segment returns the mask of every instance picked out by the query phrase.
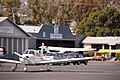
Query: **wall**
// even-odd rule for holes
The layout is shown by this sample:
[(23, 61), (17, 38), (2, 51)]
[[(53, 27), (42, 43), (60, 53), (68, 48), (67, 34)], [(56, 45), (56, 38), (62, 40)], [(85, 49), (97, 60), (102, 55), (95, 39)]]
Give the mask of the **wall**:
[(27, 35), (26, 36), (25, 32), (22, 31), (18, 26), (13, 23), (14, 22), (9, 21), (9, 19), (7, 19), (1, 22), (0, 23), (0, 46), (5, 47), (7, 52), (6, 53), (4, 57), (5, 58), (14, 59), (18, 59), (18, 55), (17, 57), (15, 54), (12, 53), (17, 52), (21, 54), (22, 54), (23, 51), (28, 48), (28, 39), (29, 39)]

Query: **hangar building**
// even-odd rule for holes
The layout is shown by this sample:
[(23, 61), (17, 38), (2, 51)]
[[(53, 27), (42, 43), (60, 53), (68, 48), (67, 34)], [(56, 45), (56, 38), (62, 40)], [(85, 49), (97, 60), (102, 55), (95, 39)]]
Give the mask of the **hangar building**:
[(28, 41), (30, 37), (30, 35), (28, 34), (23, 30), (16, 24), (11, 20), (9, 18), (5, 17), (0, 17), (0, 45), (1, 47), (5, 47), (7, 52), (6, 55), (8, 55), (4, 57), (12, 59), (14, 58), (12, 57), (17, 58), (19, 57), (15, 56), (17, 57), (13, 56), (13, 52), (15, 51), (16, 52), (22, 53), (24, 50), (28, 48)]
[(72, 34), (70, 28), (67, 26), (59, 25), (45, 24), (38, 27), (39, 26), (20, 26), (23, 30), (32, 36), (32, 37), (29, 42), (29, 48), (34, 48), (39, 49), (39, 47), (43, 44), (41, 43), (45, 43), (46, 46), (50, 46), (65, 47), (82, 47), (82, 43), (81, 45), (82, 40), (87, 36), (83, 35), (77, 36)]

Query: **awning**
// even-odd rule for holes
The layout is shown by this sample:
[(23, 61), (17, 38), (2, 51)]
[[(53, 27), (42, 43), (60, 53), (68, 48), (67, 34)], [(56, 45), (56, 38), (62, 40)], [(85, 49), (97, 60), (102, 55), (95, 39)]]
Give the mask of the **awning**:
[(101, 49), (97, 52), (100, 53), (120, 53), (120, 50), (111, 49), (113, 50), (105, 49)]

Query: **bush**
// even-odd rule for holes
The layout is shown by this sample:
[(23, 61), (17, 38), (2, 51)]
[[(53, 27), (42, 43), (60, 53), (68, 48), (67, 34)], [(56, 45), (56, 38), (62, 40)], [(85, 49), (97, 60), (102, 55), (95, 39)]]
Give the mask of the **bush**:
[(117, 61), (118, 59), (120, 62), (120, 53), (116, 54)]
[(87, 51), (89, 52), (84, 52), (84, 55), (91, 57), (94, 56), (94, 51)]

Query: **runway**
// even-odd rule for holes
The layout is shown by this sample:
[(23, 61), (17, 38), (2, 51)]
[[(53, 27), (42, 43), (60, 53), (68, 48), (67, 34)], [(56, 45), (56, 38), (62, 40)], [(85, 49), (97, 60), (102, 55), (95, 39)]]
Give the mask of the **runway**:
[[(29, 71), (28, 72), (24, 72), (23, 70), (24, 66), (23, 65), (19, 65), (17, 71), (15, 72), (11, 72), (10, 70), (13, 65), (14, 64), (9, 64), (3, 63), (1, 67), (0, 68), (0, 80), (9, 80), (7, 79), (12, 80), (120, 80), (120, 62), (103, 62), (95, 61), (91, 61), (87, 64), (89, 65), (82, 65), (84, 64), (78, 65), (62, 66), (50, 66), (50, 67), (52, 71), (50, 72), (46, 71), (44, 66), (32, 66), (28, 67)], [(41, 69), (42, 67), (42, 71)]]

